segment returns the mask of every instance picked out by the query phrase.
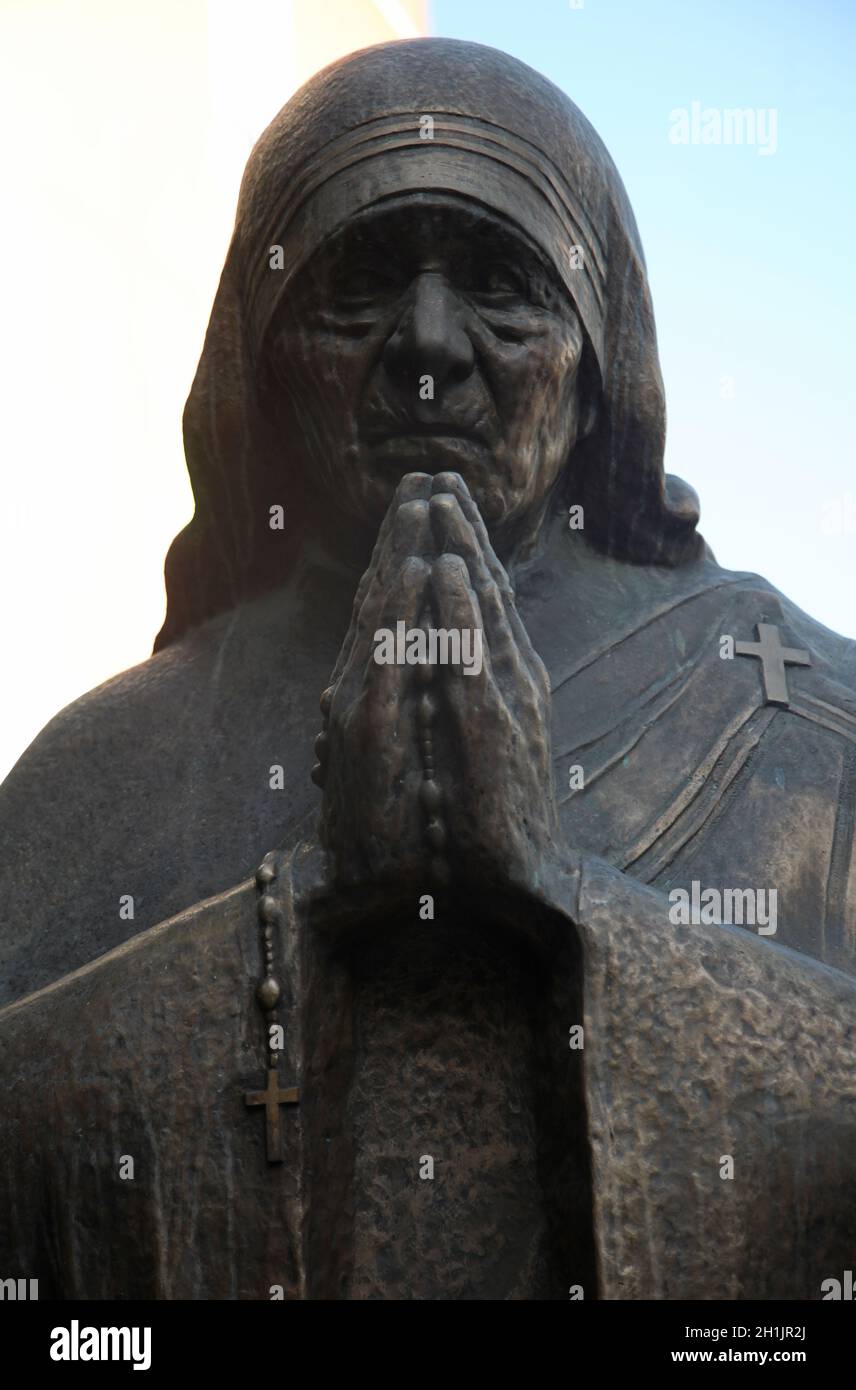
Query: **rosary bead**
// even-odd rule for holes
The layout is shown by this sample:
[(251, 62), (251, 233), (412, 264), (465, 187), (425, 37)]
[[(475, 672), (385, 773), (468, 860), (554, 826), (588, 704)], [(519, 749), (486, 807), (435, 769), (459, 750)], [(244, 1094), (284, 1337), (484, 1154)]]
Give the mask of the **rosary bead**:
[(325, 719), (328, 717), (335, 688), (334, 686), (328, 686), (322, 693), (320, 699), (320, 706), (321, 712)]
[(258, 913), (261, 921), (271, 923), (277, 921), (279, 916), (279, 908), (275, 898), (266, 893), (260, 900), (258, 906)]
[(267, 863), (262, 863), (256, 871), (255, 879), (258, 886), (263, 887), (271, 883), (276, 877), (275, 871), (271, 865)]
[(326, 732), (321, 732), (316, 738), (314, 744), (314, 751), (317, 759), (322, 764), (327, 754), (329, 739)]
[(311, 779), (318, 787), (323, 788), (324, 784), (324, 769), (320, 763), (315, 763), (312, 768), (310, 774)]
[(442, 789), (437, 782), (429, 778), (422, 782), (419, 789), (419, 795), (420, 803), (426, 813), (431, 814), (438, 810), (442, 802)]
[(442, 850), (445, 845), (447, 837), (445, 828), (441, 820), (435, 817), (431, 819), (426, 827), (426, 837), (431, 848), (437, 851)]
[(264, 1010), (269, 1011), (275, 1007), (280, 997), (280, 986), (275, 978), (269, 976), (258, 985), (257, 998), (259, 1003)]
[(419, 698), (417, 709), (417, 715), (418, 721), (423, 728), (429, 727), (433, 722), (437, 713), (437, 702), (435, 696), (431, 693), (426, 691)]

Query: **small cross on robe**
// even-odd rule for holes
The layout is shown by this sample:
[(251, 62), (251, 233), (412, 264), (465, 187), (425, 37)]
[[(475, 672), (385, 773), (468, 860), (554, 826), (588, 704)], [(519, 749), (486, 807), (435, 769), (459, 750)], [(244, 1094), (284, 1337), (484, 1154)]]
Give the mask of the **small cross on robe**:
[(245, 1102), (248, 1107), (265, 1105), (266, 1109), (266, 1154), (268, 1163), (278, 1163), (283, 1161), (280, 1107), (284, 1104), (299, 1104), (299, 1093), (297, 1088), (280, 1089), (278, 1082), (278, 1073), (276, 1068), (267, 1068), (267, 1090), (246, 1093)]
[(735, 642), (735, 654), (757, 657), (761, 660), (766, 703), (786, 708), (790, 705), (786, 676), (785, 664), (812, 665), (808, 651), (780, 646), (779, 629), (773, 624), (760, 623), (756, 625), (759, 642)]

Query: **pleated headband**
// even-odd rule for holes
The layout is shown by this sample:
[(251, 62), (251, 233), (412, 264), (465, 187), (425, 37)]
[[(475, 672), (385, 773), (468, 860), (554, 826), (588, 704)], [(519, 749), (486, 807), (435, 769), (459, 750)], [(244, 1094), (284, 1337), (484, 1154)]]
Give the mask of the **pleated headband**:
[[(531, 143), (498, 125), (460, 114), (431, 112), (423, 115), (404, 113), (369, 120), (322, 146), (295, 172), (272, 211), (261, 244), (245, 249), (250, 323), (255, 342), (260, 345), (292, 276), (323, 241), (363, 208), (410, 191), (438, 191), (465, 196), (499, 213), (518, 225), (547, 257), (574, 301), (603, 372), (606, 252), (579, 198), (557, 166)], [(269, 247), (283, 246), (285, 269), (271, 270)]]

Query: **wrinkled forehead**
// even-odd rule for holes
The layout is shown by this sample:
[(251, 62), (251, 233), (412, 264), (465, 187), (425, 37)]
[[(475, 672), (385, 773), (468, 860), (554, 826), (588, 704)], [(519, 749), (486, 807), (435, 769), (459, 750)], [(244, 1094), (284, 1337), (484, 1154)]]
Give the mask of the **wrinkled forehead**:
[(259, 188), (270, 203), (254, 238), (256, 245), (243, 248), (251, 332), (259, 345), (296, 274), (318, 248), (360, 214), (408, 194), (445, 195), (491, 211), (533, 245), (546, 260), (576, 306), (601, 367), (605, 310), (605, 267), (602, 246), (576, 193), (559, 169), (529, 141), (489, 122), (459, 115), (434, 113), (430, 116), (403, 113), (364, 122), (324, 146), (279, 187)]

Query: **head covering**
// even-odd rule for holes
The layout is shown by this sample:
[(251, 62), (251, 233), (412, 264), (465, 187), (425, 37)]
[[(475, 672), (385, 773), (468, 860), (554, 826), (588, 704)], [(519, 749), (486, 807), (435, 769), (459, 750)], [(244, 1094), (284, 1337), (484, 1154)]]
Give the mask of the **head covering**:
[[(555, 85), (515, 58), (481, 45), (446, 39), (419, 39), (376, 46), (350, 55), (318, 73), (282, 109), (252, 150), (241, 188), (235, 227), (184, 419), (185, 450), (196, 503), (195, 516), (172, 544), (166, 561), (167, 617), (154, 649), (159, 651), (191, 626), (282, 579), (282, 534), (273, 541), (267, 518), (273, 469), (288, 468), (288, 442), (274, 441), (260, 405), (259, 386), (269, 329), (299, 270), (320, 244), (359, 211), (391, 196), (425, 189), (465, 196), (514, 221), (545, 255), (574, 301), (601, 389), (597, 429), (573, 454), (573, 500), (585, 506), (585, 535), (597, 547), (618, 558), (641, 563), (681, 564), (700, 554), (697, 498), (690, 487), (664, 474), (665, 404), (644, 258), (632, 210), (612, 159), (586, 118)], [(283, 247), (283, 269), (271, 270), (270, 247)]]

